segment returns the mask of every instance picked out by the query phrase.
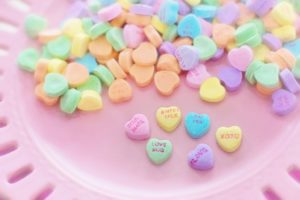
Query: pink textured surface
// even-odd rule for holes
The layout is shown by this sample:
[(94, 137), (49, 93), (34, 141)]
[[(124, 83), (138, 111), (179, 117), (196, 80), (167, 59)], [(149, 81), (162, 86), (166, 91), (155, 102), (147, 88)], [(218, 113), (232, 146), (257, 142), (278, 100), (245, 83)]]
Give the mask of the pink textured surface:
[[(258, 94), (254, 88), (244, 84), (240, 91), (228, 95), (222, 104), (207, 104), (200, 101), (197, 90), (188, 88), (184, 80), (174, 95), (168, 98), (162, 98), (152, 86), (145, 89), (140, 89), (134, 86), (134, 97), (131, 102), (119, 105), (111, 104), (104, 90), (104, 110), (96, 113), (77, 113), (70, 117), (61, 113), (57, 107), (49, 108), (38, 102), (33, 95), (34, 84), (31, 75), (19, 70), (15, 63), (15, 57), (20, 50), (34, 44), (20, 30), (17, 35), (1, 33), (0, 43), (10, 47), (8, 57), (1, 58), (1, 69), (0, 90), (5, 98), (0, 104), (0, 116), (5, 116), (10, 124), (0, 130), (0, 146), (12, 140), (18, 141), (19, 147), (16, 151), (0, 158), (0, 191), (13, 199), (33, 199), (46, 186), (50, 184), (54, 188), (48, 199), (160, 199), (206, 199), (216, 200), (241, 199), (245, 200), (264, 199), (264, 189), (270, 188), (283, 199), (297, 199), (300, 195), (299, 184), (288, 175), (288, 168), (300, 165), (299, 105), (296, 111), (284, 118), (278, 117), (271, 113), (271, 100)], [(126, 136), (123, 126), (135, 113), (142, 113), (149, 117), (153, 137), (172, 140), (174, 151), (170, 160), (162, 166), (154, 166), (149, 162), (145, 153), (146, 142), (131, 141)], [(197, 140), (190, 139), (185, 130), (183, 124), (173, 133), (169, 134), (162, 131), (155, 122), (155, 111), (159, 106), (175, 105), (181, 108), (184, 116), (189, 111), (209, 114), (212, 124), (210, 132), (202, 138)], [(238, 125), (243, 129), (244, 139), (240, 149), (236, 153), (228, 154), (221, 151), (215, 142), (215, 132), (219, 126), (230, 126)], [(215, 169), (205, 172), (195, 171), (187, 165), (187, 153), (200, 143), (208, 143), (215, 153)], [(47, 3), (37, 4), (38, 0), (30, 0), (32, 11), (45, 15), (51, 20), (52, 26), (56, 26), (62, 17), (68, 2), (64, 1), (47, 1)], [(16, 184), (7, 184), (7, 176), (28, 163), (34, 167), (33, 173)], [(9, 19), (17, 24), (21, 23), (23, 14), (16, 18), (15, 11), (6, 5), (7, 1), (1, 1), (0, 6), (0, 19)], [(209, 63), (209, 72), (216, 73), (223, 62)]]

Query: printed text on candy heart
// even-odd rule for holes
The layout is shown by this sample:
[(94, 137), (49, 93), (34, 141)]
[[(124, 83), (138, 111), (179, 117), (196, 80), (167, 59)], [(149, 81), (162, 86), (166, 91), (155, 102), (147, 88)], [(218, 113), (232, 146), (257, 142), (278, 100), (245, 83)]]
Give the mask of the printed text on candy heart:
[(133, 131), (131, 132), (136, 132), (136, 131), (139, 127), (145, 123), (144, 121), (138, 118), (133, 118), (135, 119), (131, 120), (129, 124), (128, 123), (128, 127)]
[(196, 152), (192, 160), (191, 161), (192, 165), (193, 164), (197, 163), (201, 156), (202, 156), (209, 151), (205, 148), (202, 148)]
[(152, 142), (152, 152), (157, 152), (164, 153), (165, 151), (166, 143), (162, 142), (164, 143), (160, 142)]
[(239, 134), (229, 133), (230, 134), (226, 133), (228, 134), (223, 134), (221, 135), (221, 139), (239, 139), (240, 135)]

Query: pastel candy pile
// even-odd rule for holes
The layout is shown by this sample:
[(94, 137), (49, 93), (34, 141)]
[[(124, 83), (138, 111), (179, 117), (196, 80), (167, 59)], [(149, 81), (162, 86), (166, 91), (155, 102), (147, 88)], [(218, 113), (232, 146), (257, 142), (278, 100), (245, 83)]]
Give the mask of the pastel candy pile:
[[(209, 103), (217, 103), (224, 100), (227, 92), (232, 92), (240, 89), (244, 79), (262, 94), (269, 96), (271, 101), (271, 96), (278, 91), (286, 90), (296, 96), (299, 90), (300, 66), (299, 62), (300, 50), (299, 5), (298, 1), (254, 0), (242, 1), (201, 0), (132, 1), (127, 0), (109, 1), (96, 0), (82, 1), (73, 1), (60, 28), (54, 29), (47, 28), (47, 20), (43, 17), (33, 14), (26, 17), (24, 27), (25, 31), (29, 37), (37, 40), (42, 46), (41, 51), (30, 48), (21, 52), (17, 60), (21, 68), (34, 74), (37, 85), (35, 90), (38, 98), (47, 105), (54, 105), (59, 101), (62, 112), (71, 114), (78, 109), (84, 111), (93, 111), (102, 109), (102, 88), (107, 87), (107, 96), (114, 103), (123, 103), (131, 100), (134, 92), (131, 86), (133, 81), (138, 87), (146, 87), (153, 83), (158, 93), (163, 96), (170, 96), (175, 93), (181, 82), (180, 76), (185, 76), (187, 85), (198, 90), (200, 99)], [(222, 66), (217, 74), (212, 73), (206, 67), (207, 62), (219, 60), (224, 57), (229, 61)], [(164, 125), (164, 129), (169, 130), (173, 129)]]

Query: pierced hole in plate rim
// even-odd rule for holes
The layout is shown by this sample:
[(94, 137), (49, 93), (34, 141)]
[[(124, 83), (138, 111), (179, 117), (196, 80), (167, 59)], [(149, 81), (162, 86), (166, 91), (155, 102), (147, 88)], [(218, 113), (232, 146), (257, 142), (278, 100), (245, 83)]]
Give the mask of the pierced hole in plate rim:
[(264, 195), (267, 200), (282, 200), (282, 199), (272, 188), (268, 187), (264, 189), (263, 192)]
[(17, 142), (13, 141), (14, 142), (10, 142), (1, 146), (0, 147), (0, 157), (10, 153), (18, 149), (18, 145)]
[(17, 170), (7, 177), (7, 182), (11, 184), (13, 184), (18, 182), (30, 175), (34, 170), (33, 166), (31, 165), (27, 165)]
[(10, 0), (9, 2), (8, 0), (8, 5), (9, 5), (14, 8), (20, 11), (24, 12), (28, 12), (30, 8), (29, 4), (26, 2), (22, 0)]
[(296, 166), (293, 166), (289, 168), (288, 172), (291, 177), (298, 183), (300, 184), (300, 168)]
[(54, 186), (52, 185), (48, 185), (42, 189), (32, 200), (44, 200), (52, 194), (54, 190)]
[(0, 128), (3, 128), (7, 126), (8, 124), (8, 122), (6, 118), (4, 117), (0, 117)]

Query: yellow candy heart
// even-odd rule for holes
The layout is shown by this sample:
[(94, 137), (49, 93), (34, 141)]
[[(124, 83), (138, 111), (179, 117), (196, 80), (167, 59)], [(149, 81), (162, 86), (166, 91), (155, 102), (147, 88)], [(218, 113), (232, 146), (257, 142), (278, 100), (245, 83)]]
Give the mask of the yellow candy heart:
[(81, 19), (77, 18), (73, 18), (68, 20), (64, 23), (62, 30), (63, 34), (71, 38), (73, 38), (76, 34), (80, 33), (84, 33), (84, 32)]
[(219, 79), (215, 77), (211, 77), (211, 78), (206, 79), (203, 83), (200, 88), (200, 98), (205, 101), (214, 103), (222, 101), (225, 98), (226, 92), (225, 88), (222, 86)]
[(296, 15), (294, 10), (293, 5), (288, 2), (284, 1), (282, 1), (275, 6), (271, 12), (271, 15), (274, 20), (280, 25), (293, 25), (296, 19)]
[(201, 0), (186, 0), (187, 3), (191, 6), (195, 6), (201, 3)]
[(73, 38), (71, 51), (71, 55), (75, 57), (83, 57), (86, 53), (88, 49), (88, 46), (90, 41), (90, 37), (86, 34), (82, 33), (77, 33)]
[(223, 151), (230, 153), (236, 151), (239, 147), (241, 143), (242, 139), (242, 130), (237, 126), (234, 126), (230, 127), (222, 127), (217, 130), (216, 135), (216, 139), (218, 144)]
[(84, 111), (93, 111), (102, 109), (103, 105), (102, 106), (102, 101), (101, 97), (98, 92), (91, 90), (87, 90), (82, 92), (80, 101), (78, 105), (78, 109)]
[(179, 108), (174, 106), (170, 106), (172, 107), (161, 107), (157, 110), (156, 115), (157, 122), (160, 127), (164, 130), (168, 132), (171, 132), (176, 129), (179, 124), (180, 124), (182, 116), (181, 112)]

